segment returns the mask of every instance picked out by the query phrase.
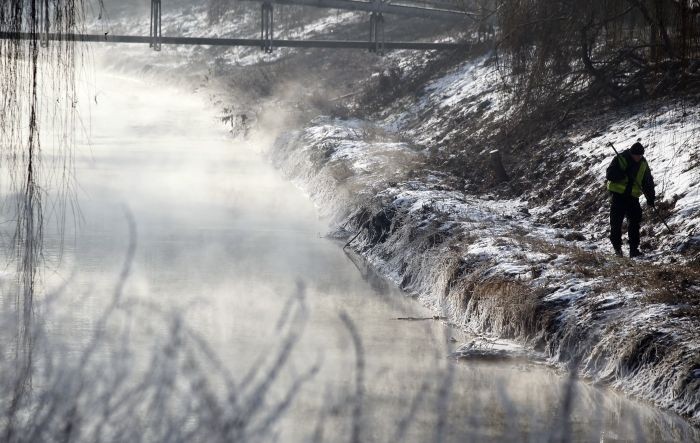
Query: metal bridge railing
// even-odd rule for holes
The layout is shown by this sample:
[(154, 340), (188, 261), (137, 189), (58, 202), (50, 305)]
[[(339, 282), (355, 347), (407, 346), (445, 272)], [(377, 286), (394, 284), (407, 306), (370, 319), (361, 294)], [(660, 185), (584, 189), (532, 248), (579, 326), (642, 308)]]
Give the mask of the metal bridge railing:
[[(31, 40), (39, 40), (42, 46), (46, 46), (53, 40), (83, 42), (130, 43), (147, 43), (156, 51), (160, 51), (163, 44), (182, 45), (241, 46), (258, 46), (267, 53), (272, 52), (274, 47), (354, 48), (363, 49), (382, 55), (389, 49), (437, 50), (472, 49), (472, 45), (467, 43), (393, 42), (386, 41), (384, 13), (423, 17), (444, 20), (462, 19), (471, 15), (467, 12), (444, 10), (415, 6), (418, 2), (402, 0), (400, 4), (389, 1), (375, 0), (368, 1), (358, 0), (249, 0), (261, 2), (261, 28), (260, 39), (166, 37), (162, 36), (162, 0), (151, 0), (149, 36), (66, 34), (50, 33), (50, 0), (42, 0), (41, 17), (39, 28), (30, 32), (0, 32), (0, 39)], [(302, 40), (274, 40), (274, 3), (363, 11), (369, 12), (369, 39), (364, 41)], [(463, 0), (431, 0), (422, 4), (443, 5), (460, 4)]]
[(149, 46), (157, 51), (161, 51), (162, 39), (162, 13), (161, 0), (151, 0), (151, 11), (150, 32), (150, 36), (152, 41)]

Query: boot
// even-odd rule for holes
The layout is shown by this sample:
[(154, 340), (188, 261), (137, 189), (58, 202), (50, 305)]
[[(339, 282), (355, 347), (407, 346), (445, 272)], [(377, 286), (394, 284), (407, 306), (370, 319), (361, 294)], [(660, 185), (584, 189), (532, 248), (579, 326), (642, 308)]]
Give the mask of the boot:
[(630, 249), (630, 258), (639, 257), (643, 257), (643, 253), (636, 248), (632, 248), (634, 249)]
[(621, 247), (614, 247), (614, 251), (616, 256), (621, 257), (623, 257), (623, 255)]

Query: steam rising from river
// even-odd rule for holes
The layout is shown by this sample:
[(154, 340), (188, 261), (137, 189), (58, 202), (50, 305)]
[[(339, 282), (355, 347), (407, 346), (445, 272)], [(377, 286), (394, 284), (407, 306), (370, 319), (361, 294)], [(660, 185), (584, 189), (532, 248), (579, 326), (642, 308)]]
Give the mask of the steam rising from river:
[[(148, 79), (135, 79), (100, 73), (83, 91), (78, 105), (84, 126), (75, 150), (76, 194), (80, 210), (63, 233), (55, 211), (48, 218), (43, 269), (44, 294), (37, 305), (36, 398), (58, 408), (52, 417), (48, 407), (14, 424), (16, 435), (55, 437), (72, 424), (73, 439), (187, 440), (195, 436), (205, 440), (269, 441), (276, 433), (284, 441), (335, 440), (353, 435), (360, 441), (444, 441), (539, 438), (571, 417), (575, 437), (665, 435), (673, 438), (691, 434), (678, 420), (608, 393), (577, 384), (575, 407), (559, 417), (560, 389), (567, 379), (526, 362), (455, 364), (447, 359), (452, 336), (463, 339), (460, 333), (433, 321), (397, 321), (397, 317), (428, 317), (433, 315), (383, 283), (372, 287), (359, 275), (372, 276), (371, 270), (343, 254), (338, 244), (322, 237), (327, 226), (306, 197), (279, 177), (260, 155), (276, 136), (282, 114), (267, 116), (265, 125), (248, 140), (234, 140), (217, 120), (218, 115), (205, 96)], [(11, 377), (0, 377), (2, 401), (7, 400)], [(40, 407), (28, 396), (18, 406), (25, 412)], [(631, 414), (636, 420), (616, 420), (621, 414)]]

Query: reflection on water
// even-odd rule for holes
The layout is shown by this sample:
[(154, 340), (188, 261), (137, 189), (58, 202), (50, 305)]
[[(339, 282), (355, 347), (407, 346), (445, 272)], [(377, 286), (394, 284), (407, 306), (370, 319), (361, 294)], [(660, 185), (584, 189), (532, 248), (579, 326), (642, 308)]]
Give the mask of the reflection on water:
[[(45, 294), (35, 311), (42, 328), (38, 332), (36, 391), (60, 405), (63, 428), (83, 429), (75, 438), (90, 441), (91, 438), (147, 440), (207, 439), (225, 435), (227, 439), (269, 441), (275, 434), (280, 441), (476, 441), (556, 438), (557, 430), (569, 429), (575, 440), (690, 440), (699, 436), (679, 418), (578, 382), (575, 386), (573, 409), (562, 418), (561, 393), (568, 379), (540, 366), (518, 362), (457, 363), (446, 358), (453, 338), (461, 336), (439, 322), (401, 322), (398, 317), (425, 317), (431, 314), (375, 277), (364, 279), (367, 269), (343, 253), (339, 245), (321, 237), (326, 227), (309, 201), (265, 163), (259, 151), (269, 141), (236, 142), (217, 123), (202, 98), (158, 84), (111, 75), (99, 75), (86, 134), (75, 154), (81, 217), (67, 227), (62, 251), (60, 229), (50, 222), (46, 226), (46, 265), (41, 270)], [(120, 279), (131, 239), (137, 241), (127, 280)], [(9, 312), (7, 289), (1, 304)], [(135, 228), (130, 229), (126, 214), (132, 214)]]

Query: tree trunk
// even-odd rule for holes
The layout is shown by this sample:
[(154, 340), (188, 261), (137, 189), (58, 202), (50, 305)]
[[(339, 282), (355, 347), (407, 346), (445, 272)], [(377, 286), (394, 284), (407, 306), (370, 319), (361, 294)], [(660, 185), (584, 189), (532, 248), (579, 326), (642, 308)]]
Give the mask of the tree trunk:
[(494, 176), (497, 182), (500, 183), (509, 181), (509, 178), (507, 174), (503, 164), (501, 155), (499, 150), (494, 150), (490, 152), (491, 165), (493, 172)]

